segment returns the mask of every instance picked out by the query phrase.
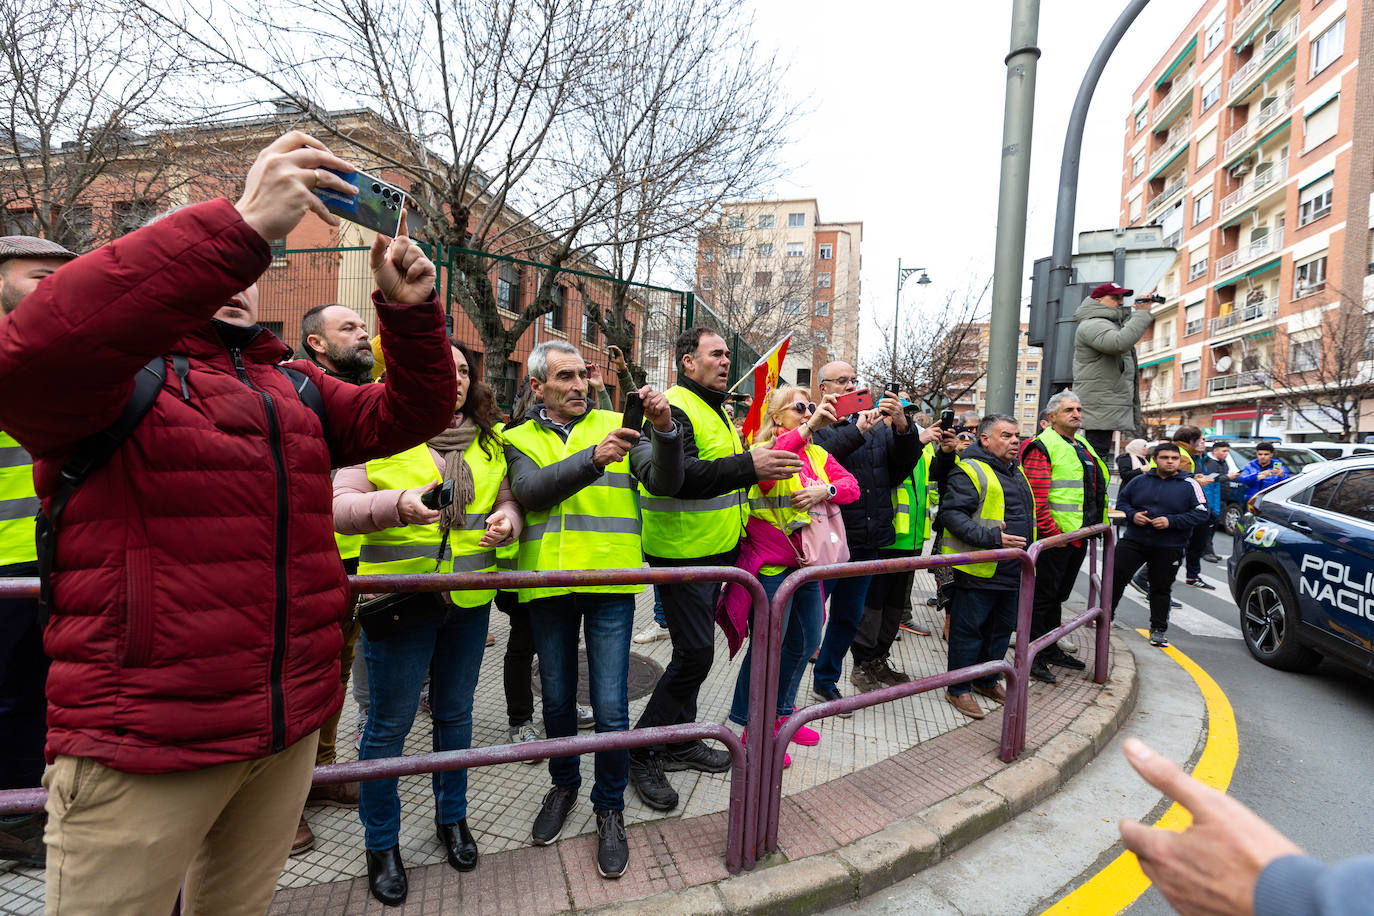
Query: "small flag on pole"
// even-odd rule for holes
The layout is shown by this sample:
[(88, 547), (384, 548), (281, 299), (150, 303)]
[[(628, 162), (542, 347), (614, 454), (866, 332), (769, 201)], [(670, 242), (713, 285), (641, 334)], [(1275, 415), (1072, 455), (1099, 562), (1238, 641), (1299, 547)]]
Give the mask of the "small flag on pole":
[(754, 383), (754, 399), (743, 423), (741, 432), (746, 440), (752, 444), (754, 435), (760, 427), (763, 413), (767, 408), (768, 401), (778, 384), (782, 364), (786, 354), (791, 335), (785, 337), (753, 367), (752, 372)]

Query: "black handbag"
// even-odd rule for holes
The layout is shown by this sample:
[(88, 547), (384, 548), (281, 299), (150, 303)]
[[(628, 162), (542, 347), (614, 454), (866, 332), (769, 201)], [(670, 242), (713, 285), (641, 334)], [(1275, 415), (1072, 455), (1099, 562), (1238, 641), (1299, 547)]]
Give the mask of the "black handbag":
[[(358, 603), (355, 612), (355, 619), (369, 640), (380, 641), (427, 622), (443, 618), (452, 607), (441, 592), (405, 592), (384, 594)], [(445, 530), (436, 560), (435, 572), (439, 569), (448, 541), (448, 531)]]

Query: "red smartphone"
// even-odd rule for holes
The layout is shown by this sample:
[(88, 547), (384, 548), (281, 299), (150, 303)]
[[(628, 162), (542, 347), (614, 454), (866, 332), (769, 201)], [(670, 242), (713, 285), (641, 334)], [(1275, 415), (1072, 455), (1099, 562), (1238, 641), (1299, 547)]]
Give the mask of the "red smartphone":
[(838, 396), (834, 406), (835, 415), (839, 418), (844, 418), (858, 412), (870, 409), (875, 405), (870, 390), (866, 388)]

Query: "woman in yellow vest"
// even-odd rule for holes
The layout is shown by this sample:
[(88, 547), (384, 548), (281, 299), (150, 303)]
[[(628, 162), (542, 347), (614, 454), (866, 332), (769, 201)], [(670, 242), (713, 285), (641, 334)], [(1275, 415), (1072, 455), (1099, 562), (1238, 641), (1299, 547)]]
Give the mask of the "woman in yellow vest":
[[(829, 501), (842, 506), (860, 497), (856, 479), (822, 448), (809, 441), (814, 431), (837, 421), (832, 409), (833, 395), (828, 395), (819, 408), (808, 400), (808, 390), (798, 387), (784, 387), (772, 393), (752, 448), (784, 449), (798, 454), (804, 464), (801, 472), (786, 480), (763, 482), (750, 487), (750, 514), (783, 531), (796, 550), (795, 562), (788, 565), (763, 565), (757, 574), (770, 600), (784, 579), (803, 563), (799, 531), (811, 522), (810, 507)], [(776, 712), (779, 721), (793, 712), (796, 694), (807, 663), (821, 643), (823, 598), (819, 581), (810, 581), (796, 591), (784, 616)], [(742, 727), (748, 723), (752, 639), (738, 675), (729, 719)], [(819, 744), (819, 735), (811, 728), (799, 728), (792, 740), (805, 747)], [(787, 754), (783, 766), (791, 765)]]
[[(364, 535), (358, 572), (368, 574), (487, 571), (496, 569), (496, 548), (519, 537), (522, 515), (507, 486), (504, 446), (494, 425), (499, 419), (492, 392), (483, 382), (470, 380), (471, 354), (453, 341), (458, 407), (450, 427), (429, 442), (394, 456), (339, 470), (334, 481), (335, 528), (342, 533)], [(359, 752), (360, 760), (400, 756), (417, 710), (423, 678), (430, 671), (434, 750), (464, 749), (471, 745), (473, 699), (489, 624), (489, 607), (495, 591), (462, 590), (444, 596), (454, 607), (441, 619), (419, 624), (379, 641), (362, 636), (372, 701)], [(358, 809), (364, 828), (370, 889), (381, 902), (394, 906), (406, 898), (407, 883), (399, 849), (400, 811), (396, 778), (362, 782)], [(436, 829), (451, 866), (463, 872), (476, 867), (478, 851), (466, 821), (466, 770), (435, 774)], [(437, 511), (424, 506), (420, 497), (441, 484), (453, 481), (453, 503)]]

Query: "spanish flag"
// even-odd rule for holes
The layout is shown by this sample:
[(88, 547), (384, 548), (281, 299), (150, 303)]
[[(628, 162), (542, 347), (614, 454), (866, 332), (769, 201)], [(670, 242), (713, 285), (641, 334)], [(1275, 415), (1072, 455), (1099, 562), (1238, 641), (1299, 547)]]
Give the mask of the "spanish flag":
[(781, 368), (791, 336), (790, 334), (784, 338), (752, 368), (754, 395), (754, 399), (746, 416), (741, 430), (746, 441), (752, 443), (754, 435), (758, 430), (768, 401), (778, 384)]

